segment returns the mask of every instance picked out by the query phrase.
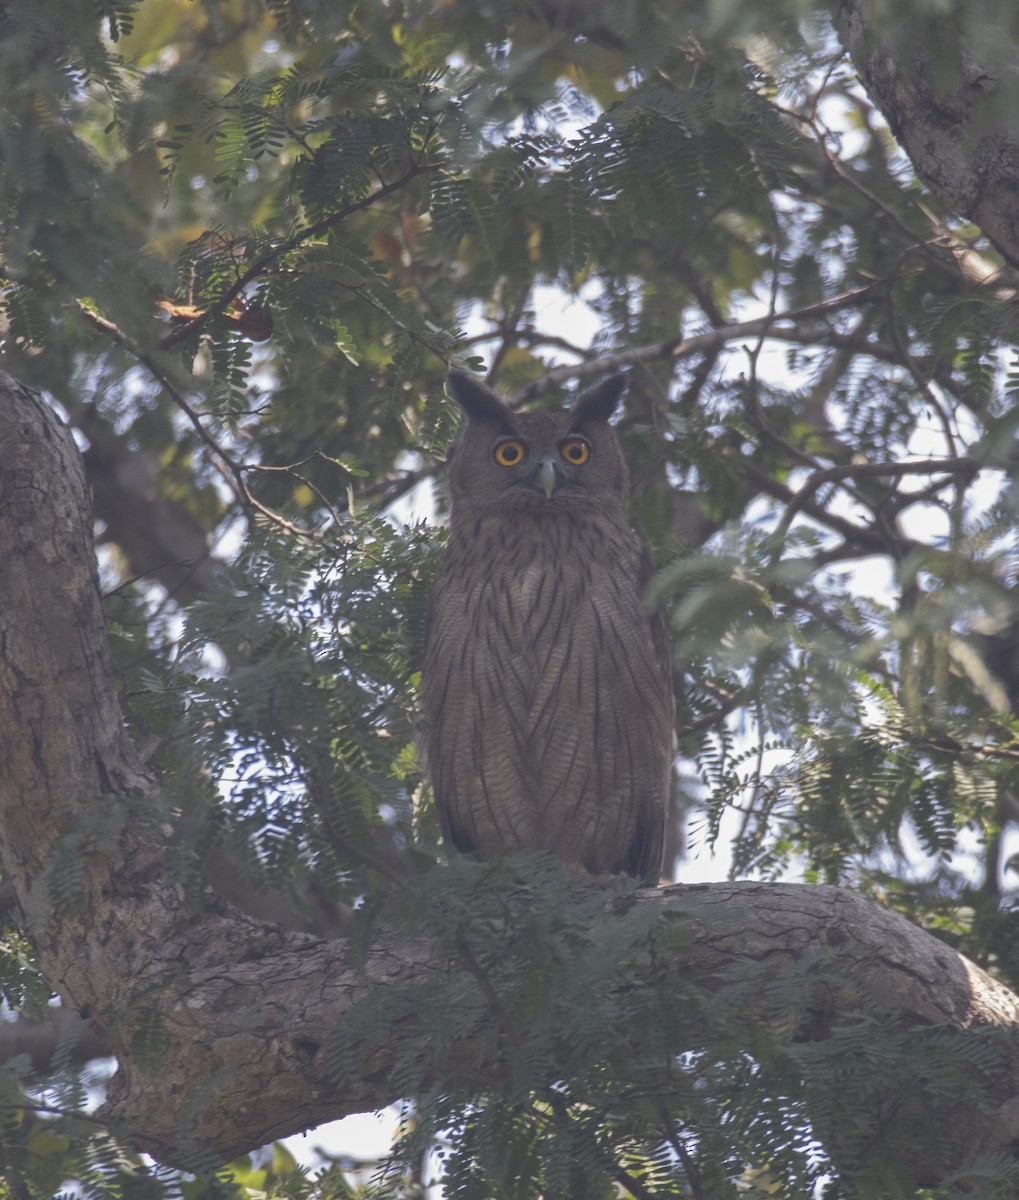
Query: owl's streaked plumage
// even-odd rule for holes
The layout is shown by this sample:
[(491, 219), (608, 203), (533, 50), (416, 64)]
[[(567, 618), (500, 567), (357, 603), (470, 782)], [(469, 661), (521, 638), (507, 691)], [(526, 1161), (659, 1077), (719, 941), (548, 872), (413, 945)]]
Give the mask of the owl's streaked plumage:
[(668, 648), (661, 618), (648, 612), (643, 599), (651, 565), (627, 518), (627, 474), (616, 436), (609, 423), (624, 385), (616, 376), (580, 396), (568, 414), (515, 414), (486, 386), (464, 374), (452, 373), (449, 390), (466, 412), (467, 423), (453, 450), (448, 480), (452, 507), (449, 541), (430, 596), (422, 683), (428, 724), (427, 760), (444, 838), (461, 851), (489, 858), (514, 848), (549, 849), (573, 869), (658, 878), (672, 757), (673, 698)]

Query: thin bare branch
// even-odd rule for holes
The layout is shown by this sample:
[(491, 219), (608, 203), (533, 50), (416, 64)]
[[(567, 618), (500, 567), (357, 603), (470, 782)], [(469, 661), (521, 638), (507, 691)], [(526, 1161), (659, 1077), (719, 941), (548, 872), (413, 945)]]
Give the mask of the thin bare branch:
[[(554, 368), (515, 395), (511, 401), (512, 407), (519, 407), (570, 380), (584, 382), (634, 364), (672, 359), (676, 360), (714, 351), (732, 342), (744, 341), (764, 333), (770, 338), (808, 343), (826, 340), (827, 330), (810, 328), (804, 323), (820, 320), (839, 311), (866, 303), (888, 284), (882, 280), (842, 294), (829, 300), (780, 313), (731, 324), (702, 333), (666, 340), (595, 357), (581, 364), (570, 364)], [(790, 323), (797, 323), (797, 329), (790, 329)]]
[(355, 213), (369, 208), (381, 200), (400, 191), (419, 175), (440, 170), (441, 164), (416, 161), (396, 179), (380, 187), (358, 200), (348, 202), (335, 211), (263, 251), (207, 311), (192, 320), (173, 329), (160, 340), (160, 348), (168, 349), (198, 334), (214, 317), (227, 310), (232, 302), (255, 280), (277, 261), (296, 249), (340, 224)]

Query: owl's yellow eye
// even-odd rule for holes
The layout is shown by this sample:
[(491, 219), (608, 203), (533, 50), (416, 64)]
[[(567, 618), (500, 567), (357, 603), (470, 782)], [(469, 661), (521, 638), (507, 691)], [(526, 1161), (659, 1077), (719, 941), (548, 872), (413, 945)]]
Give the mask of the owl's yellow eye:
[(576, 436), (565, 439), (560, 446), (560, 453), (567, 462), (573, 465), (583, 465), (589, 460), (591, 451), (588, 442), (584, 439)]
[(526, 456), (526, 448), (520, 440), (512, 438), (507, 438), (500, 441), (496, 446), (493, 453), (495, 460), (500, 466), (511, 467), (521, 463)]

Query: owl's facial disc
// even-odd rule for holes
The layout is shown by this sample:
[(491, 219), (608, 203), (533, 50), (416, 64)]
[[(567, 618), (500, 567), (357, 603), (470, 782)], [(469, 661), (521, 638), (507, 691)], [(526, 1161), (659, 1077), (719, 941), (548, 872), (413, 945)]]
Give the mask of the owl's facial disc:
[(550, 500), (556, 490), (576, 481), (577, 473), (590, 460), (592, 452), (591, 444), (586, 437), (576, 432), (572, 432), (559, 440), (555, 450), (542, 453), (540, 457), (532, 456), (527, 442), (518, 436), (505, 436), (496, 441), (491, 452), (496, 465), (511, 472), (511, 486), (520, 486), (540, 491)]

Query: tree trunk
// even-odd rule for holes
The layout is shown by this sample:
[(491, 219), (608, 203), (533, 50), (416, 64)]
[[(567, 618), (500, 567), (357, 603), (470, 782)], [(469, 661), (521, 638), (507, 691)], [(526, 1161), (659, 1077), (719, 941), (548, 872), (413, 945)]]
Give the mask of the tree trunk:
[[(414, 997), (459, 976), (472, 1023), (450, 1068), (483, 1088), (499, 1064), (477, 1050), (492, 1025), (491, 1001), (475, 964), (381, 920), (363, 950), (252, 919), (211, 894), (192, 898), (162, 875), (170, 821), (124, 730), (107, 650), (81, 460), (67, 428), (38, 396), (0, 373), (0, 744), (0, 853), (43, 970), (67, 1008), (89, 1021), (119, 1058), (103, 1116), (162, 1162), (193, 1168), (218, 1162), (280, 1137), (353, 1112), (374, 1110), (400, 1097), (390, 1070), (397, 1058), (425, 1038)], [(896, 1152), (921, 1183), (978, 1153), (1009, 1147), (1019, 1128), (1019, 999), (935, 938), (853, 894), (836, 888), (752, 883), (720, 883), (641, 892), (640, 903), (677, 907), (689, 921), (690, 941), (669, 947), (672, 969), (709, 990), (724, 988), (732, 967), (755, 964), (767, 981), (789, 980), (789, 1009), (748, 1002), (745, 1026), (787, 1045), (827, 1039), (841, 1023), (874, 1009), (895, 1013), (906, 1030), (946, 1026), (978, 1039), (995, 1032), (998, 1069), (981, 1081), (995, 1111), (975, 1111), (970, 1098), (944, 1097), (897, 1138)], [(353, 1014), (360, 1004), (378, 1005), (379, 987), (411, 999), (373, 1043)], [(831, 1130), (832, 1151), (851, 1162), (861, 1147)], [(614, 906), (608, 903), (594, 936), (611, 933)]]
[(841, 40), (851, 56), (870, 95), (913, 164), (919, 177), (948, 209), (976, 223), (1009, 262), (1019, 266), (1019, 77), (1016, 73), (1016, 19), (1009, 5), (998, 5), (996, 13), (961, 0), (946, 8), (924, 4), (892, 6), (881, 0), (842, 0), (835, 12)]

